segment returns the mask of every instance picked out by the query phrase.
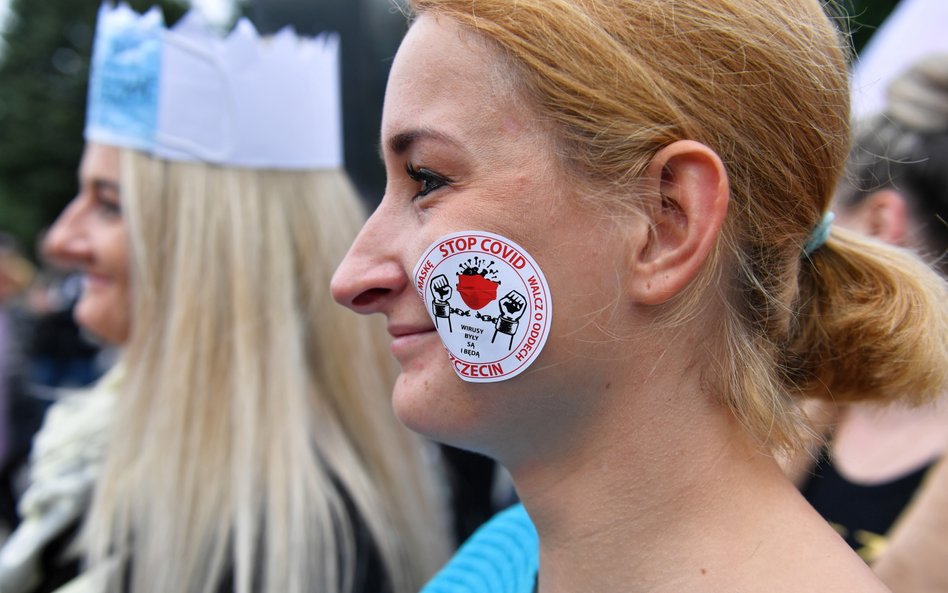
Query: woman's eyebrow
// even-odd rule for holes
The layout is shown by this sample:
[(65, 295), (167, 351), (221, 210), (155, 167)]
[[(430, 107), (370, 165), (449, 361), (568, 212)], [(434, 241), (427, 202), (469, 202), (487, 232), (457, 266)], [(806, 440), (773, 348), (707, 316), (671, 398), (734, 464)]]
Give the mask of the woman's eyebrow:
[(118, 193), (120, 188), (119, 184), (115, 182), (101, 179), (94, 179), (91, 183), (92, 188), (96, 191), (112, 191)]
[[(401, 155), (410, 149), (413, 144), (423, 140), (434, 140), (457, 146), (461, 144), (452, 137), (439, 131), (428, 129), (418, 129), (399, 132), (394, 134), (389, 137), (385, 144), (392, 153), (396, 155)], [(384, 145), (380, 147), (380, 155), (384, 146)]]

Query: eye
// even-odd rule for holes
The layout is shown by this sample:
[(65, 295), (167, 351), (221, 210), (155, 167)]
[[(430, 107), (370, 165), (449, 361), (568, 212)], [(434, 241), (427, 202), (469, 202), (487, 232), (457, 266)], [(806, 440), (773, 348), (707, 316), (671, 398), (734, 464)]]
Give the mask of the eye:
[(416, 169), (410, 162), (406, 166), (406, 172), (410, 179), (420, 184), (420, 188), (413, 198), (414, 199), (427, 196), (432, 192), (450, 183), (450, 180), (426, 168), (421, 167)]
[(122, 213), (121, 205), (116, 195), (105, 192), (97, 193), (93, 195), (95, 207), (103, 217), (111, 219), (121, 217)]

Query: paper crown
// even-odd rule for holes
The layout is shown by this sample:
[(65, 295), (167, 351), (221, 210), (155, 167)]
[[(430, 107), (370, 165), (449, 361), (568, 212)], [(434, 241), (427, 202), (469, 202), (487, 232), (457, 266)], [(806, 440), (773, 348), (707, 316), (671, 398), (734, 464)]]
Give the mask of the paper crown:
[(301, 38), (288, 28), (267, 39), (261, 38), (251, 23), (243, 18), (227, 37), (218, 36), (194, 10), (185, 15), (178, 24), (168, 30), (156, 6), (141, 16), (124, 3), (115, 7), (104, 3), (99, 10), (90, 76), (85, 140), (137, 149), (171, 160), (200, 161), (235, 167), (293, 169), (323, 169), (343, 166), (338, 55), (339, 35), (325, 33), (313, 38)]

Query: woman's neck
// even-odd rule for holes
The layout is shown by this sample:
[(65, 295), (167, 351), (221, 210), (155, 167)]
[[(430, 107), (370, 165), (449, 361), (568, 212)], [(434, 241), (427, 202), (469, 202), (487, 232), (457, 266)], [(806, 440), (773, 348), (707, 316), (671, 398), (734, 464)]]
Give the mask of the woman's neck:
[(944, 456), (948, 446), (948, 393), (931, 404), (913, 408), (897, 405), (880, 406), (866, 403), (851, 405), (846, 409), (832, 438), (832, 448), (833, 461), (839, 471), (849, 480), (867, 485), (882, 484), (902, 477), (927, 465)]
[[(589, 436), (555, 459), (538, 457), (509, 467), (521, 498), (541, 537), (540, 593), (594, 591), (598, 593), (646, 591), (734, 591), (736, 585), (766, 584), (785, 549), (800, 540), (801, 547), (815, 532), (830, 540), (836, 536), (800, 497), (771, 457), (761, 452), (723, 406), (711, 402), (696, 389), (687, 397), (680, 391), (669, 397), (629, 392), (624, 393), (626, 406), (614, 406), (583, 434)], [(789, 566), (818, 560), (804, 554)], [(775, 585), (760, 590), (783, 591), (778, 581)], [(796, 575), (788, 574), (785, 581), (795, 581)]]

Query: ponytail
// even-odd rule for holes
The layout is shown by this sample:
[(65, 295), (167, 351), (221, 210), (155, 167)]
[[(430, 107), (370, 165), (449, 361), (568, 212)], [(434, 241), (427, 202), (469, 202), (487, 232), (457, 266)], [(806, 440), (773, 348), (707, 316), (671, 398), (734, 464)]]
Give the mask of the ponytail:
[(835, 228), (828, 243), (804, 259), (799, 272), (799, 311), (793, 322), (784, 365), (793, 387), (809, 395), (839, 402), (871, 401), (886, 402), (895, 400), (918, 404), (938, 396), (948, 387), (948, 283), (918, 256), (907, 250), (882, 243), (846, 229)]

